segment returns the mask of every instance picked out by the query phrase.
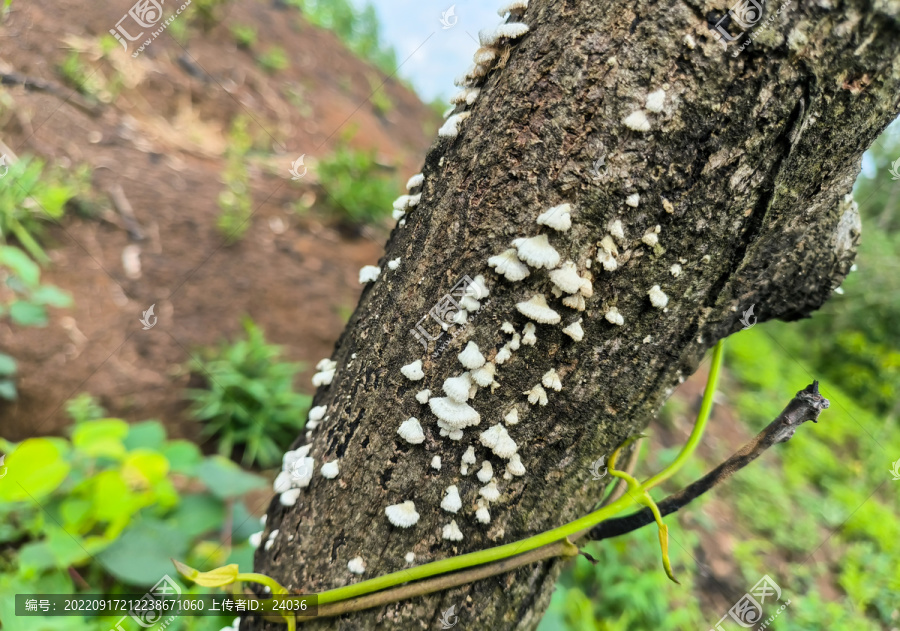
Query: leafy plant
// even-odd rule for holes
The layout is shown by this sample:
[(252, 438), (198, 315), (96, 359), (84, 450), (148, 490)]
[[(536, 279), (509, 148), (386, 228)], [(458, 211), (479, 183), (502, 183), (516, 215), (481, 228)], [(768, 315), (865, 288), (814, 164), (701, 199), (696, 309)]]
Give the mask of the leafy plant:
[[(76, 593), (78, 584), (102, 585), (107, 594), (135, 593), (171, 573), (170, 557), (182, 555), (199, 563), (208, 562), (211, 553), (218, 563), (252, 564), (252, 547), (243, 543), (231, 549), (217, 543), (218, 536), (243, 542), (256, 527), (238, 494), (268, 485), (262, 478), (240, 470), (235, 464), (220, 457), (203, 457), (196, 446), (184, 440), (168, 440), (163, 426), (155, 420), (129, 425), (120, 419), (104, 418), (75, 421), (68, 438), (32, 438), (16, 444), (0, 439), (0, 452), (7, 453), (5, 477), (0, 485), (0, 593)], [(106, 631), (113, 625), (101, 618), (60, 618), (40, 629)], [(15, 617), (13, 599), (0, 599), (0, 614), (4, 631), (34, 630), (34, 619)], [(219, 629), (229, 619), (216, 619), (217, 626), (186, 618), (175, 621), (168, 629)], [(88, 418), (101, 408), (87, 396), (69, 403), (70, 409), (90, 410)], [(232, 524), (222, 533), (222, 524)]]
[(67, 202), (83, 191), (85, 187), (82, 173), (67, 177), (55, 172), (48, 172), (43, 180), (44, 163), (38, 159), (24, 157), (8, 167), (8, 172), (0, 180), (0, 241), (6, 243), (14, 237), (36, 261), (43, 263), (50, 261), (38, 242), (43, 227), (41, 222), (49, 220), (57, 221), (63, 216)]
[(246, 466), (257, 462), (264, 467), (280, 462), (284, 447), (292, 441), (304, 424), (311, 397), (295, 393), (293, 389), (294, 376), (301, 368), (300, 364), (281, 361), (282, 351), (280, 347), (266, 343), (263, 332), (247, 317), (243, 323), (247, 338), (204, 352), (205, 357), (191, 362), (191, 369), (207, 381), (207, 389), (189, 389), (186, 394), (193, 402), (191, 414), (204, 424), (203, 435), (217, 437), (219, 453), (230, 457), (236, 448), (243, 449), (243, 462)]
[(252, 146), (252, 139), (248, 132), (248, 124), (246, 118), (239, 116), (233, 121), (229, 136), (228, 148), (226, 154), (226, 167), (223, 173), (223, 177), (226, 187), (219, 195), (218, 202), (221, 212), (216, 225), (229, 244), (240, 239), (249, 227), (249, 219), (252, 214), (252, 199), (249, 188), (249, 177), (246, 164), (246, 156)]
[(246, 49), (251, 47), (257, 43), (257, 32), (255, 28), (247, 25), (235, 24), (230, 29), (232, 34), (238, 47)]
[(266, 72), (273, 73), (287, 68), (289, 64), (287, 56), (285, 52), (281, 47), (273, 46), (263, 53), (257, 56), (257, 61)]
[(356, 150), (350, 147), (345, 136), (338, 143), (334, 152), (318, 162), (317, 169), (321, 185), (327, 193), (332, 207), (342, 219), (351, 224), (356, 224), (380, 221), (389, 213), (397, 188), (397, 183), (394, 178), (385, 176), (385, 169), (376, 162), (376, 152), (372, 150)]

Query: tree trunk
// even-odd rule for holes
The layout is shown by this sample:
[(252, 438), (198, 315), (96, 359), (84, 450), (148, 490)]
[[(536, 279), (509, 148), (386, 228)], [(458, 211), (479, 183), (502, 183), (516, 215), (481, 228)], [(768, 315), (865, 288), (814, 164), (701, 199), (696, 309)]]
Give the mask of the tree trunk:
[[(278, 528), (272, 549), (257, 551), (256, 569), (303, 593), (315, 593), (409, 567), (404, 557), (412, 551), (418, 564), (518, 540), (585, 515), (601, 495), (600, 483), (591, 480), (590, 464), (641, 429), (715, 342), (741, 328), (740, 317), (752, 305), (759, 320), (802, 318), (820, 306), (841, 283), (852, 263), (861, 225), (849, 195), (863, 152), (897, 114), (900, 77), (899, 4), (894, 0), (839, 0), (767, 5), (746, 51), (736, 39), (725, 51), (712, 30), (728, 8), (723, 4), (533, 0), (522, 20), (531, 28), (487, 76), (473, 105), (456, 138), (439, 138), (426, 157), (421, 201), (390, 236), (378, 280), (367, 287), (332, 356), (338, 367), (332, 383), (318, 391), (314, 405), (327, 407), (327, 417), (308, 439), (298, 438), (293, 448), (311, 442), (317, 472), (293, 508), (272, 500), (265, 535)], [(535, 629), (548, 602), (561, 563), (545, 562), (494, 579), (378, 609), (306, 624), (311, 629), (440, 629), (441, 611), (454, 604), (463, 629)], [(414, 396), (425, 387), (439, 398), (444, 379), (464, 372), (457, 355), (472, 340), (490, 361), (511, 336), (500, 328), (508, 320), (520, 334), (527, 319), (514, 306), (538, 293), (563, 317), (560, 324), (537, 324), (537, 344), (521, 346), (496, 372), (497, 389), (481, 388), (470, 402), (482, 419), (457, 442), (440, 436), (434, 414)], [(511, 239), (546, 234), (559, 255), (593, 278), (593, 292), (581, 313), (553, 296), (547, 270), (535, 269), (522, 282), (509, 282), (490, 269), (486, 260), (510, 247)], [(483, 275), (490, 292), (468, 324), (452, 328), (425, 351), (410, 331), (463, 276)], [(504, 480), (505, 463), (479, 443), (479, 433), (498, 422), (515, 405), (521, 422), (508, 428), (528, 473)], [(491, 522), (484, 526), (474, 516), (480, 483), (474, 475), (484, 459), (491, 461), (502, 497), (490, 505)], [(597, 262), (598, 246), (615, 218), (623, 223), (615, 272)], [(572, 228), (562, 233), (536, 223), (539, 213), (562, 203), (572, 204)], [(530, 405), (525, 394), (552, 368), (561, 375), (562, 392), (547, 389), (549, 405)], [(407, 530), (390, 525), (384, 507), (412, 499), (421, 519)], [(420, 419), (427, 439), (411, 446), (396, 431), (409, 416)], [(446, 488), (457, 484), (464, 506), (455, 516), (439, 508)], [(465, 537), (459, 544), (442, 539), (442, 527), (454, 517)], [(650, 131), (633, 130), (622, 121), (638, 109), (645, 112)], [(399, 369), (422, 358), (425, 378), (411, 382)], [(460, 456), (473, 444), (479, 463), (461, 476)], [(341, 474), (331, 481), (318, 474), (321, 463), (338, 459)], [(656, 284), (669, 297), (666, 309), (653, 307), (647, 293)], [(577, 343), (561, 329), (581, 317), (585, 338)], [(665, 90), (661, 113), (644, 109), (649, 93)], [(360, 555), (367, 565), (363, 577), (350, 573), (346, 563)], [(617, 326), (603, 316), (614, 306), (625, 322)], [(658, 245), (641, 241), (658, 224)], [(439, 331), (430, 317), (423, 324), (432, 336)], [(243, 629), (277, 628), (255, 621)], [(443, 463), (439, 472), (429, 465), (436, 454)], [(733, 36), (741, 30), (734, 19), (727, 31)], [(787, 394), (805, 384), (785, 384)], [(625, 200), (638, 193), (636, 208)]]

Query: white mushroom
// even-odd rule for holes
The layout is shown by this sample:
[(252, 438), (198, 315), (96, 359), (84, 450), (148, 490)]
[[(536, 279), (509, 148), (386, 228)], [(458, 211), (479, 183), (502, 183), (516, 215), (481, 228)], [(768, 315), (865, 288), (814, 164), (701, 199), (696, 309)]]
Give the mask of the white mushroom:
[(584, 332), (581, 324), (582, 320), (580, 319), (575, 322), (569, 325), (563, 329), (563, 333), (571, 337), (574, 341), (579, 342), (584, 338)]
[[(293, 488), (280, 494), (279, 499), (279, 503), (284, 506), (290, 507), (295, 505), (302, 490), (298, 488)], [(271, 541), (267, 543), (266, 549), (269, 549)]]
[(363, 284), (376, 281), (381, 272), (381, 268), (376, 266), (368, 265), (360, 269), (359, 276), (359, 283)]
[(651, 130), (649, 121), (643, 111), (637, 110), (629, 115), (623, 120), (623, 124), (630, 129), (641, 132), (646, 132)]
[(505, 17), (507, 13), (511, 13), (522, 14), (527, 8), (528, 4), (528, 0), (512, 0), (501, 6), (498, 10), (498, 14), (501, 17)]
[(489, 461), (485, 460), (482, 464), (481, 468), (476, 475), (479, 480), (483, 483), (489, 483), (493, 478), (493, 467)]
[(537, 218), (537, 223), (541, 225), (545, 225), (555, 230), (563, 232), (568, 230), (571, 226), (571, 205), (567, 203), (549, 208)]
[(647, 98), (645, 106), (648, 111), (658, 113), (662, 111), (666, 94), (664, 90), (660, 89), (649, 94)]
[(517, 254), (518, 258), (534, 268), (540, 268), (553, 269), (559, 264), (560, 258), (559, 254), (550, 244), (547, 235), (540, 235), (530, 238), (516, 239), (513, 243), (517, 249)]
[(479, 437), (482, 444), (493, 451), (498, 457), (506, 459), (512, 456), (517, 450), (517, 446), (503, 425), (498, 423), (487, 430), (481, 433)]
[(408, 528), (414, 525), (418, 522), (420, 516), (416, 511), (415, 506), (413, 501), (406, 501), (399, 504), (390, 505), (385, 508), (385, 513), (388, 519), (393, 525), (403, 528)]
[(531, 390), (524, 392), (524, 394), (528, 395), (528, 400), (531, 405), (539, 404), (542, 406), (547, 406), (548, 400), (546, 392), (542, 386), (539, 384), (534, 386)]
[(649, 290), (648, 295), (653, 306), (658, 309), (664, 309), (668, 303), (668, 297), (661, 289), (659, 285), (655, 285)]
[(498, 50), (492, 47), (481, 47), (474, 53), (473, 60), (477, 65), (486, 66), (493, 65), (498, 56)]
[(542, 385), (546, 388), (552, 389), (558, 392), (561, 391), (562, 387), (561, 381), (559, 376), (555, 369), (552, 368), (542, 376)]
[(536, 333), (536, 325), (532, 322), (528, 322), (525, 326), (523, 331), (523, 335), (521, 343), (529, 346), (533, 346), (537, 342)]
[(459, 493), (457, 485), (450, 485), (445, 491), (445, 496), (442, 501), (440, 506), (444, 510), (451, 513), (457, 513), (462, 506), (462, 502)]
[(616, 307), (611, 307), (605, 314), (605, 319), (611, 323), (615, 325), (622, 326), (624, 323), (624, 319)]
[(514, 39), (522, 36), (529, 32), (529, 26), (523, 23), (517, 22), (515, 23), (506, 23), (498, 26), (495, 31), (497, 38), (503, 38)]
[(642, 242), (651, 247), (657, 245), (659, 240), (658, 235), (661, 229), (660, 225), (657, 225), (653, 228), (648, 229), (642, 237)]
[(472, 380), (478, 385), (482, 387), (490, 386), (493, 383), (496, 370), (495, 364), (491, 362), (487, 362), (481, 367), (472, 372)]
[(399, 426), (397, 433), (406, 441), (411, 444), (421, 444), (426, 439), (421, 425), (415, 417), (410, 417)]
[(558, 268), (551, 271), (549, 276), (554, 285), (567, 294), (572, 294), (576, 293), (582, 288), (584, 280), (578, 273), (575, 263), (570, 260), (564, 263)]
[(339, 474), (339, 465), (338, 460), (334, 460), (323, 464), (320, 470), (322, 476), (328, 479), (332, 479), (336, 478)]
[(465, 368), (472, 370), (479, 368), (485, 364), (485, 358), (480, 352), (476, 343), (470, 341), (462, 352), (458, 356), (459, 360)]
[(580, 311), (584, 311), (586, 307), (584, 297), (580, 292), (579, 294), (569, 295), (563, 298), (562, 302), (564, 306)]
[(455, 138), (459, 132), (459, 125), (470, 116), (470, 112), (462, 112), (449, 117), (438, 131), (438, 136), (446, 138)]
[(550, 324), (557, 324), (561, 319), (559, 314), (548, 306), (546, 299), (543, 294), (536, 294), (527, 301), (521, 302), (516, 304), (516, 309), (525, 316), (539, 323)]
[(479, 494), (486, 500), (489, 502), (493, 502), (497, 501), (500, 497), (500, 493), (498, 489), (495, 481), (491, 481), (479, 490)]
[(418, 402), (422, 404), (427, 404), (430, 397), (431, 397), (431, 393), (430, 389), (425, 389), (418, 392), (415, 397)]
[(394, 270), (398, 269), (399, 266), (401, 262), (401, 258), (397, 258), (389, 261), (387, 265), (389, 269)]
[(515, 476), (521, 476), (525, 475), (526, 471), (524, 466), (518, 453), (516, 453), (508, 460), (507, 467), (508, 472)]
[(501, 326), (501, 331), (508, 334), (512, 335), (516, 332), (514, 327), (509, 321), (504, 321)]
[(420, 186), (424, 183), (425, 178), (422, 173), (418, 173), (410, 177), (406, 185), (407, 190)]
[(497, 365), (501, 365), (511, 358), (512, 353), (508, 345), (503, 345), (499, 350), (496, 355), (493, 362)]
[(424, 373), (422, 369), (422, 360), (417, 360), (400, 368), (401, 373), (411, 381), (417, 381), (424, 378)]
[(467, 404), (458, 402), (447, 397), (445, 398), (431, 398), (429, 401), (429, 406), (432, 412), (448, 427), (454, 430), (461, 430), (469, 426), (480, 424), (480, 416), (478, 412)]
[(476, 514), (476, 518), (480, 523), (485, 524), (490, 523), (490, 514), (487, 506), (483, 500), (479, 500), (477, 507)]
[(513, 425), (518, 424), (519, 420), (519, 414), (517, 408), (513, 407), (504, 417), (504, 421), (509, 425)]
[(488, 265), (495, 270), (497, 274), (504, 276), (507, 280), (515, 282), (522, 280), (530, 274), (529, 268), (519, 260), (516, 249), (509, 248), (501, 254), (493, 256), (488, 259)]
[(611, 221), (608, 227), (609, 233), (615, 238), (621, 241), (624, 241), (625, 237), (623, 225), (620, 219), (616, 219)]
[(626, 199), (626, 205), (633, 207), (638, 207), (640, 199), (640, 195), (636, 193), (629, 195)]
[(463, 535), (454, 519), (448, 524), (442, 527), (442, 538), (451, 541), (459, 541), (463, 540)]
[(469, 397), (469, 393), (472, 383), (469, 372), (465, 372), (458, 376), (446, 379), (443, 384), (442, 389), (447, 396), (454, 401), (460, 403), (466, 403)]
[(355, 574), (363, 574), (366, 569), (366, 564), (361, 556), (357, 556), (349, 561), (347, 565), (349, 571)]
[(442, 466), (441, 460), (440, 456), (434, 456), (431, 461), (430, 466), (434, 469), (440, 471)]

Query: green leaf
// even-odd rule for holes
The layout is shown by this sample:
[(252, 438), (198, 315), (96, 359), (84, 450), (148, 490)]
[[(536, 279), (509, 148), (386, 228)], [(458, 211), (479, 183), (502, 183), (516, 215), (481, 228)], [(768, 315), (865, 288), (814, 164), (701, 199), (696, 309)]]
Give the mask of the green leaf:
[(158, 451), (162, 449), (166, 436), (166, 431), (163, 425), (159, 421), (153, 420), (149, 420), (133, 424), (129, 426), (128, 432), (123, 442), (124, 446), (130, 451), (139, 448), (144, 448)]
[(244, 471), (233, 462), (221, 456), (207, 457), (197, 468), (196, 475), (214, 495), (223, 499), (238, 497), (252, 490), (268, 486), (268, 482), (264, 478)]
[(206, 493), (190, 494), (182, 496), (181, 501), (178, 506), (167, 518), (167, 523), (176, 528), (192, 539), (204, 534), (220, 530), (225, 521), (225, 508), (222, 501)]
[(43, 306), (22, 300), (17, 300), (10, 305), (9, 312), (11, 318), (14, 323), (23, 326), (28, 326), (43, 327), (47, 325), (47, 316), (46, 311)]
[(97, 559), (107, 571), (120, 580), (133, 586), (144, 587), (152, 586), (163, 576), (171, 571), (170, 558), (185, 556), (190, 542), (184, 533), (158, 520), (146, 519), (126, 529), (118, 539), (97, 555)]
[(201, 572), (176, 560), (173, 557), (172, 561), (179, 573), (200, 586), (209, 587), (222, 587), (234, 583), (239, 573), (239, 566), (235, 564), (228, 565), (206, 572)]
[(188, 441), (179, 439), (168, 442), (161, 450), (162, 455), (166, 457), (170, 464), (170, 468), (172, 472), (193, 476), (197, 466), (203, 460), (199, 449), (195, 444)]
[(5, 460), (7, 472), (0, 482), (0, 500), (11, 501), (38, 501), (58, 488), (70, 471), (70, 465), (67, 460), (68, 452), (63, 441), (44, 438), (36, 438), (23, 441)]
[(129, 431), (129, 426), (124, 420), (109, 418), (83, 422), (74, 426), (72, 432), (72, 442), (74, 447), (83, 453), (93, 457), (106, 456), (118, 459), (124, 456), (126, 450), (123, 441)]
[(15, 375), (17, 371), (17, 364), (14, 358), (6, 354), (0, 353), (0, 375), (7, 376)]
[(139, 449), (129, 453), (122, 464), (122, 475), (131, 487), (147, 488), (166, 478), (169, 466), (168, 460), (161, 454), (151, 450)]
[(17, 389), (14, 381), (6, 379), (0, 379), (0, 398), (10, 401), (15, 401), (17, 398)]
[(36, 303), (42, 305), (48, 305), (54, 307), (61, 308), (70, 307), (73, 303), (71, 295), (55, 286), (51, 285), (42, 285), (34, 290), (31, 294), (31, 299)]
[(40, 268), (27, 254), (18, 248), (13, 246), (0, 245), (0, 266), (6, 266), (29, 287), (37, 287), (40, 277)]

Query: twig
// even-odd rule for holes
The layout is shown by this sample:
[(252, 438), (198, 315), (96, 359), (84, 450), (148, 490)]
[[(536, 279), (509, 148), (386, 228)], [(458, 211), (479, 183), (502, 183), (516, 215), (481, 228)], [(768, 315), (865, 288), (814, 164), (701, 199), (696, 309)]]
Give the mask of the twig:
[[(709, 473), (684, 489), (657, 503), (658, 508), (663, 516), (675, 512), (715, 486), (725, 480), (757, 458), (766, 450), (776, 444), (789, 440), (801, 424), (809, 419), (816, 423), (820, 413), (829, 407), (829, 401), (819, 394), (817, 380), (797, 393), (777, 418), (753, 439), (727, 460)], [(631, 515), (602, 522), (592, 529), (588, 535), (591, 540), (602, 540), (631, 532), (654, 521), (653, 515), (649, 509), (644, 509)]]
[[(628, 533), (654, 521), (653, 512), (648, 508), (627, 517), (607, 520), (593, 528), (581, 530), (569, 538), (536, 548), (522, 554), (454, 573), (448, 574), (347, 600), (319, 605), (317, 618), (333, 616), (387, 604), (466, 584), (510, 571), (529, 564), (560, 556), (571, 556), (573, 544), (569, 542), (588, 534), (591, 540), (600, 540)], [(754, 460), (771, 446), (789, 440), (801, 424), (807, 420), (816, 422), (820, 412), (829, 407), (829, 402), (818, 393), (818, 381), (797, 393), (778, 417), (755, 438), (713, 471), (681, 491), (657, 503), (661, 515), (671, 514), (723, 481)]]
[(0, 85), (19, 85), (27, 90), (47, 93), (73, 105), (93, 117), (101, 115), (101, 109), (97, 106), (90, 104), (75, 91), (69, 91), (58, 85), (38, 78), (30, 77), (17, 73), (0, 73)]
[(134, 214), (133, 208), (127, 198), (121, 185), (117, 183), (109, 187), (107, 192), (114, 207), (122, 219), (126, 230), (129, 234), (130, 238), (135, 241), (142, 241), (145, 237), (141, 226)]

